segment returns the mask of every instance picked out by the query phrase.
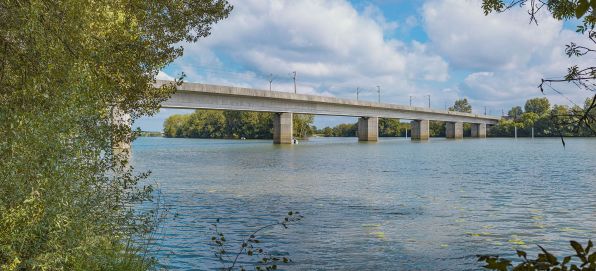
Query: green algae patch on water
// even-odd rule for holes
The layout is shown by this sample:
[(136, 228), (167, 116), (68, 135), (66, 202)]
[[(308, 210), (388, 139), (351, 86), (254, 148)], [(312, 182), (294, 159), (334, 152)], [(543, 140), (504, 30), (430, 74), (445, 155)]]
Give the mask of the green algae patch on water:
[(571, 228), (555, 228), (555, 230), (567, 231), (578, 232), (585, 232), (584, 230), (580, 230)]

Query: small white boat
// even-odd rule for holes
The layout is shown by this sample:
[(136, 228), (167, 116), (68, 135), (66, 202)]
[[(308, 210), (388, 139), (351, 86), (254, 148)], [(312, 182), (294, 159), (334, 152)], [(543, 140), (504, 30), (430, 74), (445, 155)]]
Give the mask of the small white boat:
[(293, 141), (293, 144), (298, 144), (298, 142), (295, 138)]

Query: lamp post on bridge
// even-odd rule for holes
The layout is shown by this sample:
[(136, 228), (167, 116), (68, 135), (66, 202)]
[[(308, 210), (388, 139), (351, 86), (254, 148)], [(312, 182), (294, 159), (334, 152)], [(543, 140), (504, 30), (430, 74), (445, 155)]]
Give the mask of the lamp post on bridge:
[(291, 72), (289, 75), (293, 78), (294, 81), (295, 93), (297, 93), (296, 88), (296, 71), (294, 71), (293, 73), (293, 77)]
[(278, 75), (275, 75), (277, 76), (272, 79), (271, 77), (272, 75), (271, 73), (269, 77), (270, 87), (270, 92), (272, 90), (271, 86), (273, 79), (274, 81), (276, 77), (277, 78)]

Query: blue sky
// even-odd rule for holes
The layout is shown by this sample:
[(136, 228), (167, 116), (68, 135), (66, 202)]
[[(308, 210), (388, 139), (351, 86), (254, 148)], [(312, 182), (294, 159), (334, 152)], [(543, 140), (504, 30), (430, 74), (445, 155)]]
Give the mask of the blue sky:
[[(381, 86), (381, 102), (400, 104), (408, 104), (410, 95), (416, 97), (411, 104), (415, 106), (428, 106), (426, 95), (431, 95), (431, 107), (441, 109), (459, 99), (467, 98), (476, 113), (484, 113), (484, 106), (494, 117), (516, 105), (523, 105), (527, 99), (544, 96), (536, 87), (541, 79), (564, 75), (569, 65), (586, 65), (587, 59), (569, 58), (564, 54), (565, 45), (572, 41), (583, 45), (587, 39), (575, 32), (578, 21), (558, 22), (544, 13), (538, 16), (539, 25), (530, 24), (525, 8), (517, 8), (504, 13), (484, 16), (480, 0), (380, 0), (372, 1), (340, 0), (231, 0), (235, 7), (229, 18), (213, 26), (212, 35), (193, 44), (181, 44), (185, 49), (184, 55), (159, 74), (160, 79), (172, 78), (183, 72), (187, 75), (185, 81), (262, 89), (269, 89), (269, 74), (279, 75), (272, 85), (273, 90), (293, 92), (293, 81), (288, 74), (297, 70), (298, 93), (356, 99), (356, 87), (368, 89)], [(134, 126), (147, 131), (161, 131), (163, 122), (169, 115), (192, 112), (188, 110), (164, 109), (154, 117), (137, 119)], [(589, 94), (570, 85), (564, 84), (556, 87), (575, 103), (581, 104)], [(315, 116), (315, 125), (320, 128), (346, 122), (355, 122), (355, 118)], [(573, 105), (568, 100), (553, 91), (548, 91), (544, 93), (551, 103)], [(362, 100), (377, 100), (377, 92), (370, 91), (360, 94)]]

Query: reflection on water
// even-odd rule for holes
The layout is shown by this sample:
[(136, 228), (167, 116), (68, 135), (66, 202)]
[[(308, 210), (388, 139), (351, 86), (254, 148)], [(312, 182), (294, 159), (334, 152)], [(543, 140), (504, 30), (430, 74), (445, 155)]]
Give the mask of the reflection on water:
[(165, 262), (173, 270), (213, 270), (221, 266), (206, 240), (212, 236), (208, 228), (218, 217), (231, 239), (247, 236), (249, 231), (281, 218), (289, 211), (300, 211), (306, 218), (286, 230), (276, 229), (268, 231), (262, 239), (272, 251), (289, 255), (296, 262), (291, 269), (306, 270), (410, 270), (417, 269), (478, 270), (475, 254), (500, 254), (514, 260), (515, 248), (522, 248), (534, 255), (538, 252), (537, 243), (556, 255), (570, 254), (568, 240), (574, 239), (584, 244), (595, 237), (596, 176), (594, 166), (596, 139), (567, 139), (567, 148), (562, 147), (559, 139), (470, 139), (456, 140), (436, 139), (420, 142), (399, 138), (381, 138), (378, 143), (363, 143), (354, 138), (313, 138), (298, 145), (273, 145), (271, 141), (140, 138), (133, 143), (132, 163), (137, 170), (153, 170), (151, 181), (161, 184), (167, 200), (180, 215), (178, 220), (168, 222), (164, 249), (177, 253)]

